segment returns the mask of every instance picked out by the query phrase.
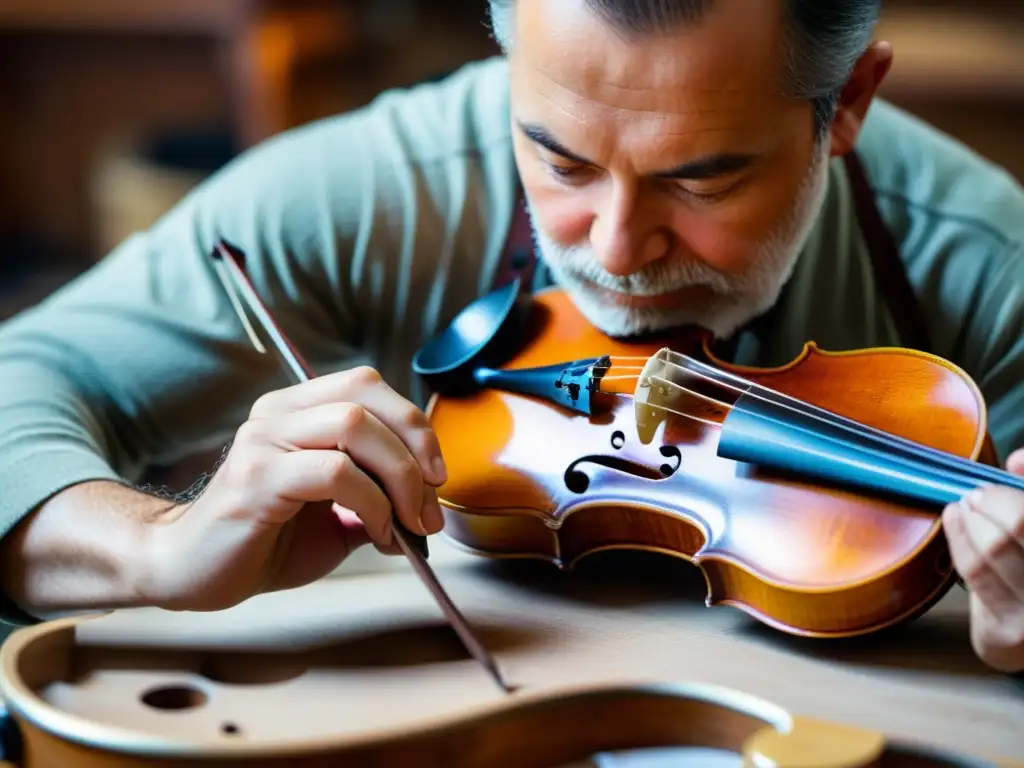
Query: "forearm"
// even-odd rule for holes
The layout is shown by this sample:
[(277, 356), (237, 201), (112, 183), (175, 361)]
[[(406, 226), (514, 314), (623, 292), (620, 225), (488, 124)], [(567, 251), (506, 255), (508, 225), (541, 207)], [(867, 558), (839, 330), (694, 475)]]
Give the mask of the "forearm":
[(25, 612), (42, 620), (59, 613), (141, 606), (147, 604), (143, 589), (151, 561), (153, 534), (176, 515), (177, 506), (167, 500), (154, 497), (113, 482), (100, 481), (78, 484), (56, 495), (20, 522), (0, 543), (0, 588)]

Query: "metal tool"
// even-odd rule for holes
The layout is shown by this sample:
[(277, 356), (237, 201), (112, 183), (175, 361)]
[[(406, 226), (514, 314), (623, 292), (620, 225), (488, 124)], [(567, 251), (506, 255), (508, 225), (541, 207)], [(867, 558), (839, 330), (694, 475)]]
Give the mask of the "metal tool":
[[(276, 323), (249, 280), (244, 269), (244, 257), (236, 248), (221, 240), (216, 245), (212, 255), (214, 266), (245, 329), (256, 349), (262, 353), (268, 352), (255, 330), (245, 309), (247, 307), (269, 339), (274, 350), (297, 384), (316, 377), (315, 373)], [(512, 692), (492, 656), (477, 636), (469, 623), (447, 594), (427, 562), (428, 553), (426, 537), (413, 534), (396, 518), (393, 522), (394, 534), (403, 552), (412, 564), (414, 570), (436, 600), (446, 618), (469, 652), (490, 674), (501, 689), (507, 693)]]

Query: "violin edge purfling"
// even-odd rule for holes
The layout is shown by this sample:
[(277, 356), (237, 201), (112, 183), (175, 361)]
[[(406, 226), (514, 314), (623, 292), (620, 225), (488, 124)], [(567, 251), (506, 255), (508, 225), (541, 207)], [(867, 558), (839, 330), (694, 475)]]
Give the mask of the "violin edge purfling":
[[(449, 480), (438, 492), (446, 516), (445, 535), (483, 558), (547, 560), (568, 571), (583, 556), (609, 549), (648, 549), (692, 561), (705, 573), (709, 605), (733, 605), (779, 631), (821, 639), (868, 634), (911, 620), (931, 608), (957, 581), (938, 515), (951, 492), (1003, 476), (986, 432), (987, 409), (978, 387), (961, 369), (933, 355), (899, 348), (823, 351), (810, 342), (789, 365), (762, 369), (731, 365), (715, 357), (707, 333), (692, 329), (639, 341), (608, 338), (588, 323), (563, 291), (550, 289), (534, 296), (546, 323), (485, 380), (501, 384), (454, 396), (435, 391), (426, 409), (449, 466)], [(640, 391), (645, 370), (668, 351), (720, 373), (719, 379), (743, 383), (715, 417), (689, 427), (663, 402), (634, 402), (663, 413), (638, 432), (641, 419), (621, 416), (627, 397), (610, 380), (621, 379), (619, 361), (637, 360), (634, 392)], [(559, 373), (603, 360), (588, 407), (567, 407), (549, 393)], [(774, 517), (774, 541), (757, 534)], [(775, 550), (787, 553), (793, 567), (785, 568)], [(789, 441), (781, 451), (773, 439), (781, 436)], [(669, 436), (652, 439), (656, 427)], [(743, 451), (759, 462), (741, 461)]]

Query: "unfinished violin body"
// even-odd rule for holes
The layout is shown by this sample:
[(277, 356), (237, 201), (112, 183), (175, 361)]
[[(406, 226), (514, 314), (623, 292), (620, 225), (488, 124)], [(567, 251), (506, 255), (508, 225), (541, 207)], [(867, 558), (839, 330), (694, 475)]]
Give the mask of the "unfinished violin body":
[[(661, 747), (703, 747), (751, 766), (843, 768), (991, 765), (939, 749), (933, 750), (891, 740), (878, 732), (795, 716), (775, 703), (728, 688), (710, 685), (606, 684), (558, 686), (500, 695), (475, 667), (439, 662), (430, 682), (424, 669), (401, 671), (402, 658), (390, 659), (399, 670), (385, 671), (366, 686), (364, 665), (387, 667), (380, 650), (339, 653), (328, 641), (288, 650), (247, 648), (226, 620), (219, 631), (204, 631), (207, 615), (156, 617), (157, 630), (148, 633), (127, 621), (128, 631), (95, 631), (109, 619), (92, 617), (58, 620), (15, 632), (0, 650), (0, 688), (10, 715), (3, 733), (4, 765), (24, 768), (168, 768), (180, 766), (312, 767), (523, 768), (568, 768), (603, 752)], [(419, 655), (438, 641), (438, 634), (418, 636)], [(423, 711), (423, 696), (432, 697), (433, 705)]]
[[(775, 369), (739, 368), (714, 357), (706, 335), (693, 333), (630, 344), (609, 338), (594, 328), (559, 289), (532, 297), (531, 317), (519, 350), (499, 368), (473, 374), (482, 387), (455, 395), (435, 393), (427, 410), (444, 452), (450, 479), (438, 492), (446, 517), (445, 534), (477, 554), (495, 558), (542, 558), (566, 569), (590, 553), (621, 547), (652, 550), (691, 560), (707, 577), (707, 605), (733, 605), (783, 632), (814, 637), (843, 637), (873, 632), (917, 615), (942, 597), (956, 578), (941, 525), (942, 501), (987, 478), (980, 464), (995, 461), (986, 434), (986, 406), (978, 388), (962, 370), (936, 357), (902, 348), (832, 353), (809, 344), (796, 361)], [(883, 449), (847, 444), (841, 434), (850, 427), (833, 415), (850, 419), (857, 440), (880, 440)], [(772, 431), (789, 413), (799, 417), (783, 431)], [(545, 375), (556, 383), (546, 399), (540, 381)], [(822, 477), (852, 478), (852, 484), (829, 484)]]

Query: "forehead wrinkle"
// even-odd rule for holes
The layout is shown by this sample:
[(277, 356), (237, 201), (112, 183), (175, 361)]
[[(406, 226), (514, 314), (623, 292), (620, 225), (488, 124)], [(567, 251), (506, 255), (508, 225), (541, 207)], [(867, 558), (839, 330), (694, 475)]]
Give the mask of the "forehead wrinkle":
[[(739, 97), (735, 103), (717, 104), (712, 107), (699, 107), (683, 104), (680, 109), (657, 109), (628, 106), (604, 104), (585, 97), (572, 88), (561, 83), (554, 77), (542, 71), (537, 71), (538, 75), (558, 92), (565, 94), (574, 102), (585, 104), (594, 108), (639, 119), (652, 119), (662, 122), (669, 122), (680, 117), (701, 117), (714, 114), (734, 113), (738, 116), (748, 111), (753, 102), (740, 91), (723, 91), (727, 93), (735, 93)], [(542, 83), (536, 90), (537, 94), (557, 109), (567, 114), (571, 114), (556, 100), (557, 95), (550, 95)], [(697, 92), (704, 93), (722, 93), (722, 91), (708, 88)]]
[[(590, 61), (578, 61), (567, 73), (560, 61), (551, 62), (548, 55), (541, 51), (535, 64), (530, 67), (537, 76), (577, 98), (594, 101), (580, 96), (580, 89), (596, 91), (594, 98), (614, 100), (626, 97), (627, 102), (638, 100), (654, 101), (656, 106), (617, 105), (619, 110), (656, 113), (694, 114), (693, 110), (687, 110), (685, 101), (680, 105), (679, 93), (685, 93), (694, 98), (710, 97), (724, 101), (715, 109), (750, 109), (753, 105), (769, 102), (769, 94), (775, 94), (772, 87), (758, 87), (767, 84), (764, 73), (756, 74), (753, 83), (736, 84), (736, 74), (727, 72), (710, 78), (707, 74), (691, 76), (681, 75), (677, 78), (668, 78), (665, 83), (645, 85), (614, 81), (614, 74), (607, 71), (607, 65), (600, 66)], [(576, 84), (569, 84), (566, 79), (574, 80)]]
[[(718, 134), (731, 134), (743, 127), (745, 123), (737, 123), (733, 121), (726, 121), (716, 124), (682, 127), (677, 125), (673, 117), (654, 112), (654, 120), (644, 120), (629, 114), (627, 122), (632, 132), (644, 140), (657, 135), (663, 144), (673, 140), (682, 140)], [(581, 124), (585, 128), (593, 125), (595, 121), (560, 102), (553, 101), (547, 94), (541, 93), (541, 99), (550, 105), (556, 117), (563, 116), (575, 123)], [(563, 137), (556, 136), (560, 140), (569, 141)], [(664, 127), (665, 122), (670, 127)]]
[[(677, 127), (667, 130), (654, 125), (648, 125), (648, 121), (630, 121), (636, 126), (645, 127), (635, 132), (635, 137), (644, 140), (656, 137), (658, 147), (649, 148), (646, 152), (656, 153), (660, 150), (670, 152), (677, 147), (671, 146), (676, 142), (691, 141), (717, 135), (727, 135), (736, 132), (738, 125), (732, 124), (694, 126), (689, 128), (681, 129)], [(557, 115), (561, 115), (586, 129), (593, 121), (542, 94), (542, 98), (550, 104)], [(555, 138), (568, 144), (567, 148), (585, 155), (587, 152), (584, 148), (573, 145), (567, 138), (556, 134)], [(680, 153), (680, 162), (684, 161), (687, 153)], [(605, 145), (606, 140), (599, 141), (599, 146)], [(679, 163), (667, 162), (667, 165), (674, 165)], [(663, 122), (670, 119), (662, 116)]]

